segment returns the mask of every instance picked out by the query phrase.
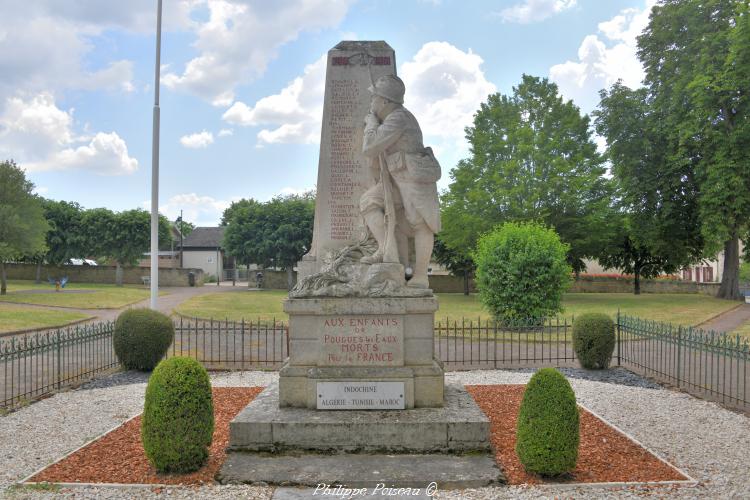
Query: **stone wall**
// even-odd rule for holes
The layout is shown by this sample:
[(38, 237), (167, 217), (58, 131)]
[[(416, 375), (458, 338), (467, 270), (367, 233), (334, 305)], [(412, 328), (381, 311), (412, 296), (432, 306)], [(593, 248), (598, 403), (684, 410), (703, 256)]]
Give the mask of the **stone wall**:
[[(720, 283), (701, 283), (677, 280), (641, 279), (640, 286), (642, 293), (694, 293), (715, 296), (719, 289)], [(582, 275), (579, 280), (573, 282), (570, 292), (575, 293), (633, 293), (633, 278), (591, 277)]]
[[(720, 283), (701, 283), (676, 280), (653, 280), (641, 279), (641, 293), (694, 293), (715, 296), (719, 289)], [(633, 293), (633, 280), (629, 278), (599, 277), (593, 277), (582, 275), (579, 280), (573, 282), (570, 292), (575, 293)], [(431, 288), (437, 293), (463, 293), (463, 278), (450, 275), (432, 275), (429, 277)], [(286, 271), (264, 270), (264, 287), (268, 289), (275, 289), (286, 290)], [(475, 283), (472, 278), (469, 283), (471, 293), (477, 292)]]
[[(48, 277), (58, 277), (67, 276), (72, 283), (97, 283), (114, 284), (116, 266), (66, 266), (58, 267), (44, 265), (41, 271), (41, 280), (46, 281)], [(188, 273), (193, 272), (195, 276), (196, 286), (203, 286), (204, 274), (201, 269), (167, 269), (161, 268), (159, 272), (159, 286), (188, 286)], [(6, 264), (7, 279), (35, 280), (36, 276), (37, 264)], [(150, 275), (150, 267), (123, 267), (123, 284), (143, 284), (142, 277)]]

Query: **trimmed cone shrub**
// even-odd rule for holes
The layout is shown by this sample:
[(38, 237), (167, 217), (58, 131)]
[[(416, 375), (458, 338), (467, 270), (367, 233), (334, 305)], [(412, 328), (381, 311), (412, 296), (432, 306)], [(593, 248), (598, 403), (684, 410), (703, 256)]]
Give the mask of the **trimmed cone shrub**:
[(198, 361), (190, 358), (174, 357), (160, 362), (152, 374), (147, 385), (141, 431), (144, 449), (149, 460), (159, 472), (172, 472), (183, 473), (197, 470), (206, 462), (214, 428), (214, 418), (211, 387), (207, 372)]
[(603, 369), (608, 367), (616, 343), (614, 323), (610, 317), (602, 313), (586, 313), (575, 319), (573, 327), (573, 348), (583, 368), (590, 369)]
[(544, 368), (536, 372), (527, 385), (519, 413), (517, 424), (517, 433), (516, 452), (525, 469), (529, 472), (547, 476), (559, 475), (570, 471), (575, 467), (578, 455), (579, 439), (579, 415), (574, 392), (566, 378), (554, 368)]
[(115, 352), (120, 362), (128, 369), (151, 371), (165, 355), (174, 338), (174, 328), (171, 318), (157, 311), (143, 308), (133, 308), (120, 314), (115, 324), (113, 340)]

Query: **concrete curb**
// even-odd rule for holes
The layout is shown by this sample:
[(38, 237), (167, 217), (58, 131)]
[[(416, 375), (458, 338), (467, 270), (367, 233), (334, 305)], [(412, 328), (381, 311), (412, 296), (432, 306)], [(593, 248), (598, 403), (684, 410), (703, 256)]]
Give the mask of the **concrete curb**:
[[(578, 488), (595, 489), (646, 487), (667, 487), (671, 486), (688, 487), (696, 487), (701, 483), (681, 469), (669, 462), (654, 451), (629, 434), (584, 405), (578, 403), (578, 406), (584, 409), (615, 431), (621, 434), (645, 450), (675, 471), (688, 479), (682, 480), (675, 480), (640, 482), (612, 482), (590, 483), (550, 483), (510, 485), (496, 485), (487, 487), (504, 488), (519, 487), (531, 489), (536, 487), (547, 488), (564, 491)], [(48, 484), (68, 488), (111, 488), (125, 490), (138, 490), (158, 488), (195, 488), (196, 485), (189, 484), (139, 483), (92, 483), (42, 482), (30, 481), (31, 478), (48, 468), (58, 463), (143, 414), (139, 412), (103, 433), (91, 439), (53, 462), (43, 466), (21, 480), (14, 483), (19, 486)], [(214, 486), (222, 486), (219, 482)], [(508, 385), (506, 384), (490, 384), (494, 385)]]

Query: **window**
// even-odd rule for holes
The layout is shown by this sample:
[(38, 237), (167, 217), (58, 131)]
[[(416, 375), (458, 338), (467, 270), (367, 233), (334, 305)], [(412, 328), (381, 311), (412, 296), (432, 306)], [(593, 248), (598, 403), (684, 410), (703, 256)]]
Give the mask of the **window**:
[(713, 282), (713, 268), (711, 267), (704, 267), (703, 270), (703, 281), (706, 282)]

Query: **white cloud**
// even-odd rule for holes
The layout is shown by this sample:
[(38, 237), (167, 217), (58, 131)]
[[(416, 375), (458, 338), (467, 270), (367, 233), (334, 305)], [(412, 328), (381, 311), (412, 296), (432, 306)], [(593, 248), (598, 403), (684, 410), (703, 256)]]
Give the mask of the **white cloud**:
[(304, 188), (284, 187), (279, 191), (279, 195), (284, 196), (300, 196), (316, 189), (313, 187)]
[(432, 147), (443, 168), (443, 176), (440, 182), (440, 187), (448, 186), (449, 180), (448, 170), (454, 167), (456, 163), (468, 154), (468, 146), (466, 142), (464, 128), (472, 124), (474, 115), (482, 102), (486, 101), (488, 95), (496, 91), (495, 85), (487, 80), (481, 67), (483, 61), (481, 57), (470, 50), (465, 52), (446, 42), (427, 42), (412, 59), (401, 66), (399, 73), (406, 86), (405, 106), (417, 117), (425, 137), (425, 145)]
[(29, 171), (64, 170), (84, 170), (101, 175), (120, 175), (134, 173), (138, 167), (138, 161), (129, 156), (126, 143), (115, 132), (109, 133), (98, 132), (89, 144), (73, 148), (67, 148), (53, 154), (44, 161), (24, 163), (25, 168)]
[(180, 142), (184, 147), (194, 149), (205, 148), (214, 143), (214, 138), (212, 133), (205, 130), (201, 132), (195, 133), (184, 136), (180, 138)]
[(619, 79), (632, 88), (640, 86), (644, 76), (644, 70), (637, 56), (637, 37), (648, 24), (648, 16), (656, 0), (646, 0), (644, 9), (625, 9), (613, 18), (597, 25), (602, 38), (597, 34), (586, 35), (578, 50), (578, 60), (555, 65), (550, 68), (550, 78), (557, 83), (562, 94), (568, 99), (572, 99), (586, 112), (591, 111), (598, 102), (598, 90), (609, 87)]
[[(202, 196), (195, 193), (187, 193), (173, 196), (168, 199), (166, 203), (159, 206), (159, 212), (166, 216), (171, 220), (175, 220), (180, 215), (180, 211), (183, 210), (183, 220), (193, 223), (200, 226), (210, 226), (217, 225), (225, 209), (229, 207), (232, 201), (240, 200), (236, 197), (229, 200), (222, 200), (207, 196)], [(150, 210), (150, 200), (143, 203), (143, 207)]]
[(300, 33), (335, 27), (342, 21), (348, 10), (351, 0), (279, 0), (272, 2), (231, 2), (227, 0), (195, 1), (193, 8), (208, 8), (209, 16), (207, 21), (196, 25), (197, 40), (194, 45), (198, 52), (197, 56), (186, 63), (183, 74), (168, 72), (161, 79), (168, 88), (186, 91), (197, 95), (219, 106), (228, 106), (234, 99), (234, 90), (237, 85), (251, 81), (263, 74), (269, 61), (274, 58), (279, 47), (297, 38)]
[(0, 154), (15, 158), (21, 166), (30, 171), (63, 170), (85, 170), (102, 175), (116, 175), (133, 173), (138, 167), (137, 160), (129, 156), (126, 143), (116, 132), (106, 133), (98, 132), (91, 137), (77, 136), (73, 129), (73, 110), (63, 111), (57, 107), (53, 96), (48, 93), (42, 93), (24, 101), (21, 97), (7, 98), (4, 112), (0, 117)]
[(296, 78), (277, 94), (265, 97), (259, 100), (251, 107), (239, 101), (235, 102), (224, 114), (222, 118), (230, 124), (245, 126), (270, 126), (261, 130), (257, 135), (259, 144), (284, 143), (302, 143), (313, 144), (318, 142), (322, 117), (327, 56), (323, 55), (318, 61), (305, 67), (303, 75)]
[(525, 24), (541, 21), (553, 16), (576, 5), (577, 0), (524, 0), (524, 2), (502, 10), (497, 14), (506, 22)]
[(233, 129), (220, 129), (217, 135), (220, 137), (232, 136), (233, 134)]
[(465, 52), (446, 42), (427, 42), (412, 59), (401, 66), (399, 73), (406, 86), (405, 104), (418, 118), (424, 134), (435, 137), (464, 138), (464, 128), (472, 123), (473, 115), (490, 94), (496, 91), (495, 85), (486, 80), (482, 67), (483, 59), (471, 51)]

